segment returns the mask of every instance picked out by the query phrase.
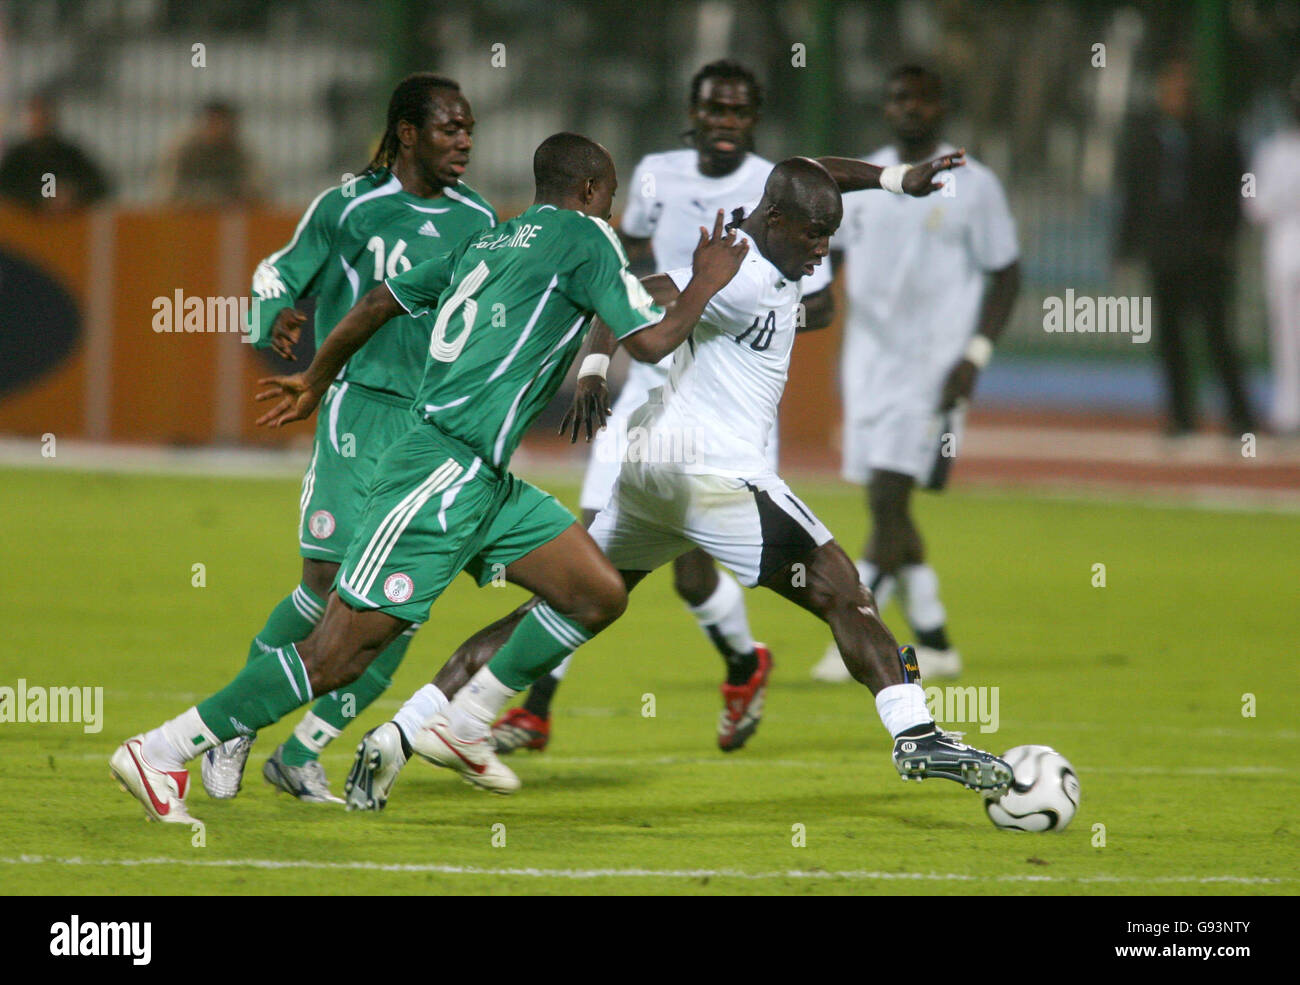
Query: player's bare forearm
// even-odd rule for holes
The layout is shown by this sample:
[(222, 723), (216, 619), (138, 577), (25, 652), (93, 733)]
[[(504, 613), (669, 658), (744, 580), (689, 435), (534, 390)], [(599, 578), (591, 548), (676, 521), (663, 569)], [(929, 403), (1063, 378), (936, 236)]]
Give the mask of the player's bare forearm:
[(606, 356), (605, 366), (593, 369), (584, 375), (581, 367), (575, 387), (574, 400), (562, 419), (559, 429), (560, 434), (568, 434), (571, 442), (576, 442), (580, 432), (585, 426), (587, 442), (591, 441), (597, 431), (603, 428), (610, 412), (609, 392), (605, 377), (609, 356), (613, 354), (618, 342), (611, 329), (598, 316), (594, 316), (582, 353), (581, 366), (591, 356)]
[[(881, 179), (884, 168), (851, 158), (824, 157), (815, 159), (831, 174), (842, 192), (877, 189), (882, 188)], [(923, 163), (910, 166), (902, 177), (902, 192), (912, 197), (922, 197), (940, 189), (942, 185), (934, 179), (940, 172), (960, 167), (965, 164), (964, 149), (951, 154), (941, 155)]]
[(331, 331), (304, 373), (305, 382), (313, 391), (322, 392), (333, 381), (346, 363), (385, 323), (404, 312), (386, 285), (381, 284), (365, 294), (348, 312)]
[(715, 291), (696, 276), (670, 305), (664, 318), (656, 324), (623, 339), (623, 346), (634, 359), (643, 362), (656, 363), (677, 349), (690, 334)]
[(883, 168), (856, 159), (837, 157), (821, 157), (816, 159), (831, 175), (839, 187), (841, 192), (876, 189), (880, 188), (879, 176)]
[[(748, 241), (737, 239), (735, 230), (724, 229), (724, 210), (717, 210), (712, 235), (704, 226), (692, 259), (692, 278), (669, 305), (664, 319), (623, 339), (623, 346), (633, 358), (643, 362), (657, 362), (676, 349), (692, 331), (713, 295), (724, 288), (736, 274), (748, 251)], [(647, 290), (664, 298), (670, 297), (671, 279), (665, 275), (655, 275), (646, 286)]]
[[(989, 344), (995, 343), (1006, 327), (1019, 290), (1020, 280), (1019, 265), (1017, 260), (1006, 267), (992, 273), (982, 302), (975, 335), (986, 338)], [(982, 363), (975, 363), (968, 348), (967, 354), (954, 365), (945, 381), (940, 398), (940, 409), (946, 411), (962, 401), (969, 401), (973, 394)]]
[(594, 317), (586, 342), (585, 354), (612, 355), (617, 347), (618, 342), (612, 331), (606, 323), (598, 317)]
[(834, 299), (831, 289), (827, 287), (803, 298), (803, 322), (796, 328), (797, 333), (822, 329), (828, 327), (834, 319)]
[(1019, 292), (1021, 281), (1020, 266), (1018, 261), (1013, 261), (1010, 265), (992, 273), (982, 303), (976, 329), (977, 333), (985, 336), (992, 342), (996, 342), (1005, 330)]

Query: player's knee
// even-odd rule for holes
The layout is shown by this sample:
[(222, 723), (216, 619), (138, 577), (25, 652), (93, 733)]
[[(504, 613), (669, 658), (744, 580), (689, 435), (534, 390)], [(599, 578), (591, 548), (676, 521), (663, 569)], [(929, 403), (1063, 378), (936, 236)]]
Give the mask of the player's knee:
[(621, 577), (611, 569), (608, 575), (603, 574), (588, 586), (578, 606), (577, 621), (593, 633), (598, 632), (617, 620), (625, 612), (628, 601), (628, 593)]
[(322, 695), (351, 683), (357, 679), (365, 665), (356, 663), (356, 654), (347, 652), (336, 642), (331, 642), (328, 634), (315, 634), (296, 646), (306, 672), (313, 695)]
[(699, 606), (708, 600), (717, 588), (718, 576), (711, 560), (694, 552), (678, 559), (674, 566), (674, 586), (678, 595), (690, 605)]
[(813, 558), (808, 585), (810, 602), (814, 609), (827, 619), (839, 608), (853, 608), (866, 604), (871, 594), (861, 584), (856, 567), (848, 556), (837, 543), (832, 542), (819, 549)]

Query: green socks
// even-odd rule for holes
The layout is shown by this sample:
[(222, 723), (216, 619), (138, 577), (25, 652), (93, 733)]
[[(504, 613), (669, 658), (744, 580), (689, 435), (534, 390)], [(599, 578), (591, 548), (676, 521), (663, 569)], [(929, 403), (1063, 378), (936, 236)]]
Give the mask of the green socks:
[(197, 705), (199, 715), (214, 737), (223, 742), (250, 731), (255, 731), (278, 720), (290, 711), (307, 703), (313, 697), (306, 669), (293, 643), (255, 656), (225, 688)]
[[(320, 751), (392, 684), (391, 677), (402, 661), (417, 627), (412, 626), (392, 643), (355, 682), (319, 698), (284, 746), (282, 755), (286, 765), (299, 766), (319, 757)], [(275, 653), (306, 638), (323, 616), (325, 602), (301, 583), (272, 610), (263, 628), (249, 646), (247, 671), (258, 657)], [(199, 706), (201, 717), (216, 734), (225, 734), (219, 723), (234, 713), (226, 706), (244, 692), (232, 691), (243, 677), (242, 673), (228, 688)], [(268, 724), (309, 699), (285, 707), (277, 716), (261, 724)], [(239, 718), (240, 723), (255, 731), (260, 726)], [(288, 699), (288, 694), (280, 694), (274, 703), (276, 707)]]
[(264, 627), (250, 645), (248, 656), (249, 661), (259, 654), (305, 639), (322, 617), (324, 610), (324, 602), (305, 586), (300, 584), (289, 596), (283, 599), (271, 612)]
[(570, 654), (580, 646), (591, 639), (591, 635), (585, 628), (561, 615), (545, 603), (540, 603), (527, 613), (505, 644), (488, 663), (488, 667), (496, 678), (508, 688), (518, 691), (528, 688), (535, 680), (556, 667)]
[(392, 675), (401, 663), (417, 628), (412, 625), (384, 650), (357, 680), (320, 698), (283, 746), (282, 757), (287, 766), (300, 766), (319, 757), (321, 750), (392, 684)]

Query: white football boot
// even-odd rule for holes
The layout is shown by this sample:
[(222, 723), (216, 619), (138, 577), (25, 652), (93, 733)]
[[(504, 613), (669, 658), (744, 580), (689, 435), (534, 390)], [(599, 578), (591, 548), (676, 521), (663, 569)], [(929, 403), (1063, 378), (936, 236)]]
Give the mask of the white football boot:
[(490, 733), (482, 738), (471, 741), (461, 740), (451, 733), (447, 716), (440, 713), (430, 725), (419, 732), (411, 744), (416, 753), (436, 765), (455, 770), (470, 784), (498, 794), (511, 794), (522, 785), (515, 773), (498, 758)]
[(110, 770), (124, 790), (133, 795), (144, 807), (149, 818), (160, 822), (193, 824), (196, 820), (188, 814), (184, 801), (189, 785), (189, 770), (166, 771), (155, 768), (145, 760), (142, 750), (143, 736), (138, 735), (125, 741), (110, 758)]
[(811, 675), (814, 680), (830, 683), (841, 683), (853, 680), (839, 652), (836, 644), (833, 640), (828, 646), (821, 660), (812, 668)]
[(251, 735), (242, 735), (222, 743), (204, 753), (201, 759), (201, 779), (208, 796), (214, 799), (230, 799), (235, 797), (241, 788), (244, 769), (256, 737), (255, 733)]
[(353, 765), (345, 783), (347, 810), (379, 811), (383, 809), (398, 775), (407, 761), (399, 728), (394, 722), (389, 721), (382, 724), (366, 734), (357, 748)]
[(921, 678), (927, 681), (934, 679), (949, 679), (959, 677), (963, 668), (959, 652), (955, 649), (939, 650), (917, 645), (915, 650)]

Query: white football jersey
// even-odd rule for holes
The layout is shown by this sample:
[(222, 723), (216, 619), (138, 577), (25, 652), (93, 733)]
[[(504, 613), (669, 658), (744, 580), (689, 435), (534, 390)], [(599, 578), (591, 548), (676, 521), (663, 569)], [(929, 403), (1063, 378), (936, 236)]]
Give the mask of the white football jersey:
[[(878, 390), (885, 380), (892, 381), (888, 389), (904, 387), (929, 395), (960, 357), (975, 327), (986, 285), (985, 274), (1009, 266), (1019, 255), (1015, 225), (998, 179), (987, 167), (967, 157), (967, 165), (939, 177), (949, 186), (922, 199), (867, 190), (844, 195), (844, 218), (831, 246), (844, 251), (847, 306), (844, 379), (856, 389)], [(891, 145), (863, 158), (881, 167), (899, 163), (898, 152)], [(861, 376), (869, 363), (877, 368), (870, 379)], [(956, 149), (944, 143), (935, 154), (953, 153)]]
[[(622, 231), (630, 237), (650, 238), (656, 273), (690, 267), (701, 226), (711, 230), (717, 210), (723, 209), (728, 223), (736, 207), (752, 208), (761, 197), (767, 179), (774, 165), (769, 161), (753, 153), (748, 154), (737, 170), (723, 177), (709, 177), (699, 172), (697, 151), (691, 148), (646, 155), (635, 168), (628, 192), (628, 203), (621, 220)], [(831, 284), (831, 270), (828, 258), (804, 282), (804, 293), (814, 293)], [(671, 363), (671, 354), (659, 363), (661, 381)], [(635, 373), (646, 364), (633, 363), (631, 369)]]
[(699, 171), (697, 151), (692, 148), (646, 155), (635, 168), (627, 193), (628, 203), (621, 220), (622, 229), (629, 237), (650, 238), (657, 272), (690, 266), (701, 226), (711, 229), (717, 209), (724, 209), (730, 222), (732, 209), (759, 199), (774, 164), (754, 154), (748, 154), (733, 173), (720, 177), (705, 176)]
[[(660, 450), (656, 457), (664, 469), (700, 474), (705, 473), (741, 477), (762, 474), (770, 468), (764, 450), (784, 389), (797, 327), (797, 307), (803, 294), (800, 280), (788, 280), (759, 250), (751, 238), (739, 233), (751, 246), (735, 277), (711, 299), (690, 337), (675, 352), (668, 382), (654, 392), (629, 423), (648, 432), (647, 448)], [(676, 286), (683, 289), (693, 276), (690, 267), (668, 271)], [(681, 454), (666, 454), (667, 449), (680, 450)]]

